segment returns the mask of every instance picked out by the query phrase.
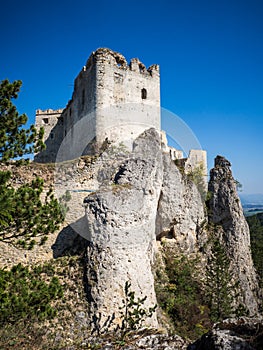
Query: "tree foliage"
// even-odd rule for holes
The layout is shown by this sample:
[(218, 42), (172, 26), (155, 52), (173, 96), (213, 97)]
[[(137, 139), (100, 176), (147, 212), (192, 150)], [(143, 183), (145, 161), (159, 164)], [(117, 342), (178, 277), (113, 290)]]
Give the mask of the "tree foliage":
[(259, 274), (261, 287), (263, 286), (263, 213), (259, 213), (257, 214), (246, 218), (250, 229), (251, 248), (253, 261), (256, 269), (258, 273)]
[(237, 191), (242, 192), (243, 185), (236, 179), (235, 178), (236, 189)]
[[(51, 189), (46, 193), (43, 200), (41, 200), (44, 189), (44, 184), (43, 180), (37, 177), (30, 183), (26, 183), (16, 188), (13, 187), (10, 180), (12, 175), (10, 171), (0, 171), (0, 241), (16, 245), (25, 248), (32, 248), (36, 242), (42, 244), (47, 239), (47, 235), (55, 231), (60, 223), (64, 220), (65, 214), (65, 209), (54, 196)], [(21, 85), (21, 81), (15, 81), (11, 83), (7, 80), (0, 82), (0, 164), (5, 164), (14, 158), (21, 157), (43, 148), (43, 130), (37, 131), (33, 125), (28, 129), (23, 128), (28, 119), (25, 114), (20, 115), (12, 101), (17, 98)]]
[(39, 151), (44, 147), (43, 138), (44, 131), (42, 127), (38, 132), (32, 124), (29, 129), (22, 128), (27, 122), (28, 118), (25, 114), (19, 115), (15, 105), (13, 104), (12, 100), (17, 98), (22, 82), (18, 80), (11, 83), (6, 79), (0, 83), (0, 156), (1, 162), (5, 162), (9, 160), (29, 154), (30, 154), (34, 151)]
[(215, 322), (221, 321), (225, 318), (229, 317), (237, 313), (236, 299), (238, 295), (237, 292), (238, 288), (238, 284), (234, 281), (233, 274), (230, 270), (230, 261), (227, 255), (224, 247), (219, 240), (215, 238), (212, 241), (211, 256), (209, 257), (206, 272), (206, 292), (208, 304), (211, 314), (211, 319)]
[(209, 310), (205, 303), (205, 298), (200, 281), (194, 274), (196, 270), (196, 266), (198, 262), (196, 259), (192, 260), (184, 256), (175, 256), (170, 249), (166, 249), (164, 257), (165, 271), (161, 273), (162, 277), (157, 275), (158, 280), (162, 279), (164, 274), (167, 276), (167, 280), (160, 283), (156, 280), (156, 290), (158, 303), (170, 318), (175, 328), (176, 332), (182, 336), (186, 336), (194, 339), (204, 333), (210, 328), (211, 324), (209, 317)]
[(123, 305), (119, 308), (122, 322), (121, 327), (121, 338), (124, 338), (128, 332), (137, 330), (143, 327), (145, 320), (152, 317), (156, 309), (157, 305), (149, 308), (144, 308), (144, 303), (147, 299), (147, 295), (142, 298), (135, 298), (135, 292), (131, 290), (131, 285), (127, 280), (124, 287), (125, 297), (122, 301)]
[(38, 177), (29, 184), (25, 184), (16, 189), (11, 186), (8, 182), (11, 176), (11, 172), (0, 172), (0, 241), (12, 244), (23, 248), (32, 249), (37, 242), (42, 244), (46, 241), (48, 234), (53, 232), (58, 229), (59, 225), (64, 219), (66, 211), (64, 206), (56, 200), (51, 188), (45, 195), (45, 199), (41, 201), (40, 197), (43, 191), (44, 181)]
[[(52, 307), (51, 302), (63, 296), (63, 290), (57, 277), (49, 277), (49, 281), (45, 281), (42, 276), (45, 269), (41, 266), (35, 266), (33, 269), (18, 263), (18, 265), (13, 266), (11, 270), (4, 269), (0, 269), (0, 325), (2, 326), (6, 324), (29, 320), (32, 318), (43, 319), (50, 318), (56, 315), (56, 311), (54, 307)], [(52, 269), (51, 274), (53, 275), (54, 271)]]
[(198, 258), (189, 257), (182, 255), (175, 255), (172, 248), (163, 246), (163, 264), (160, 264), (156, 271), (156, 279), (155, 284), (158, 303), (169, 317), (176, 332), (180, 335), (195, 339), (209, 330), (214, 322), (220, 321), (230, 316), (244, 316), (247, 312), (245, 307), (238, 302), (239, 294), (239, 285), (235, 280), (233, 274), (230, 269), (230, 261), (228, 258), (224, 247), (216, 237), (216, 233), (214, 232), (214, 237), (209, 243), (211, 250), (211, 254), (207, 262), (207, 266), (202, 269), (201, 262)]

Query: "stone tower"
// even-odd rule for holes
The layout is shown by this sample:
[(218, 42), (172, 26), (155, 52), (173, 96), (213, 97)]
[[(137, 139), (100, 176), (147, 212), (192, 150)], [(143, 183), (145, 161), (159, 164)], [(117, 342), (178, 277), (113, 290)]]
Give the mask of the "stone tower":
[(39, 162), (52, 162), (76, 158), (87, 152), (87, 145), (101, 145), (106, 138), (111, 142), (133, 140), (143, 131), (152, 127), (159, 131), (160, 127), (160, 86), (159, 65), (153, 65), (148, 68), (136, 58), (128, 64), (123, 55), (106, 48), (100, 48), (91, 54), (86, 64), (75, 80), (72, 98), (64, 110), (48, 110), (44, 111), (38, 110), (36, 116), (36, 128), (43, 126), (45, 130), (45, 142), (47, 147), (45, 151), (35, 155), (35, 160)]

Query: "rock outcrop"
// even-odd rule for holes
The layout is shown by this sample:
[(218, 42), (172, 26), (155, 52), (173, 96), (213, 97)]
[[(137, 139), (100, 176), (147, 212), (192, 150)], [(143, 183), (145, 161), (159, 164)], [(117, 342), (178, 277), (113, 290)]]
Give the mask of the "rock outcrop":
[(255, 271), (251, 255), (250, 244), (250, 239), (249, 228), (244, 216), (240, 200), (237, 193), (236, 187), (236, 183), (232, 175), (230, 162), (221, 156), (217, 156), (215, 160), (215, 166), (210, 172), (210, 179), (208, 189), (210, 197), (209, 206), (209, 221), (218, 226), (218, 233), (221, 229), (221, 241), (225, 244), (227, 253), (230, 259), (232, 269), (240, 284), (240, 288), (242, 292), (243, 299), (242, 301), (249, 311), (250, 315), (255, 315), (258, 311), (258, 294), (259, 290)]
[(239, 319), (228, 319), (214, 325), (212, 330), (208, 333), (204, 335), (192, 345), (189, 345), (188, 350), (251, 350), (262, 349), (263, 339), (263, 322), (262, 318), (253, 318), (243, 317)]
[[(179, 336), (177, 335), (173, 335), (169, 336), (164, 334), (151, 334), (151, 331), (143, 330), (134, 334), (131, 334), (121, 347), (122, 350), (136, 350), (140, 349), (149, 350), (187, 350), (188, 343)], [(87, 344), (96, 344), (97, 348), (104, 350), (113, 350), (120, 349), (120, 347), (116, 346), (116, 342), (110, 340), (98, 338), (89, 338), (82, 343)], [(69, 349), (67, 348), (63, 350), (76, 350), (71, 348)]]
[[(84, 199), (87, 227), (81, 235), (88, 241), (87, 256), (87, 292), (90, 302), (91, 326), (101, 330), (121, 323), (120, 307), (124, 298), (124, 285), (128, 280), (131, 284), (131, 289), (137, 297), (147, 296), (145, 307), (151, 307), (156, 304), (156, 300), (152, 268), (157, 250), (156, 239), (165, 240), (179, 253), (188, 254), (197, 253), (204, 254), (202, 260), (205, 261), (207, 252), (205, 248), (209, 234), (204, 228), (207, 220), (201, 196), (191, 177), (182, 173), (173, 160), (161, 150), (160, 134), (153, 129), (148, 129), (134, 141), (133, 151), (119, 157), (103, 155), (104, 164), (97, 176), (100, 184), (99, 189)], [(230, 164), (225, 158), (218, 156), (215, 161), (215, 168), (211, 170), (211, 178), (209, 184), (209, 221), (218, 227), (219, 236), (227, 251), (235, 277), (240, 283), (241, 296), (239, 301), (244, 304), (252, 316), (258, 312), (258, 286), (250, 250), (249, 231), (236, 190), (236, 185), (230, 169)], [(146, 321), (146, 325), (153, 327), (159, 326), (155, 315)]]
[(163, 154), (163, 181), (158, 206), (156, 220), (156, 234), (157, 238), (167, 237), (173, 240), (173, 245), (181, 252), (185, 254), (196, 252), (202, 240), (198, 235), (201, 226), (205, 219), (204, 208), (200, 194), (195, 184), (187, 176), (182, 174), (179, 169), (171, 159), (168, 154)]
[[(240, 282), (240, 300), (249, 310), (250, 315), (257, 314), (259, 289), (250, 251), (249, 231), (236, 190), (236, 184), (231, 172), (230, 164), (225, 158), (218, 156), (215, 161), (215, 167), (211, 170), (208, 197), (208, 216), (205, 210), (201, 195), (191, 176), (187, 175), (162, 148), (159, 132), (149, 128), (134, 141), (132, 152), (121, 145), (107, 145), (106, 150), (101, 154), (76, 160), (71, 163), (60, 165), (55, 173), (57, 193), (62, 186), (62, 194), (67, 190), (71, 191), (70, 213), (67, 225), (62, 229), (53, 247), (53, 257), (57, 257), (69, 254), (84, 255), (85, 261), (83, 275), (85, 293), (89, 302), (89, 309), (82, 315), (87, 329), (95, 331), (99, 334), (114, 329), (121, 324), (123, 315), (121, 309), (125, 296), (124, 285), (129, 281), (136, 298), (148, 297), (142, 307), (148, 309), (156, 304), (153, 267), (159, 259), (162, 250), (157, 248), (164, 242), (178, 254), (193, 255), (197, 253), (201, 261), (198, 267), (204, 270), (209, 252), (209, 229), (206, 225), (208, 219), (211, 225), (215, 227), (219, 237), (230, 259), (235, 279)], [(193, 347), (188, 349), (235, 349), (233, 344), (237, 344), (240, 349), (253, 349), (252, 345), (235, 328), (220, 328), (216, 325), (212, 331), (201, 339), (200, 347)], [(132, 340), (132, 345), (127, 345), (127, 349), (185, 349), (188, 345), (178, 336), (169, 337), (161, 334), (144, 335)], [(34, 164), (27, 169), (30, 176), (34, 174), (43, 176), (51, 182), (51, 167), (38, 167)], [(145, 325), (156, 328), (162, 323), (155, 314), (146, 320)], [(43, 248), (33, 251), (34, 258), (45, 257)], [(25, 177), (24, 173), (14, 176), (14, 181), (23, 183)], [(114, 344), (106, 344), (105, 349), (114, 348)], [(10, 257), (10, 250), (3, 255)], [(85, 216), (82, 204), (84, 196)], [(244, 328), (247, 320), (243, 318)], [(48, 252), (46, 245), (44, 249)]]
[[(92, 326), (101, 327), (106, 323), (109, 327), (112, 320), (115, 324), (120, 324), (120, 307), (124, 298), (124, 286), (127, 280), (131, 283), (131, 290), (135, 292), (136, 297), (141, 297), (147, 296), (145, 303), (146, 308), (154, 306), (156, 302), (154, 287), (154, 280), (151, 269), (155, 248), (155, 221), (158, 202), (162, 181), (162, 161), (158, 133), (152, 128), (148, 133), (143, 134), (135, 141), (133, 154), (129, 154), (128, 159), (121, 164), (114, 176), (113, 181), (109, 186), (103, 187), (98, 191), (85, 199), (86, 216), (88, 224), (87, 238), (90, 243), (87, 252), (87, 269), (89, 285), (89, 297), (91, 301), (91, 312), (93, 320)], [(148, 326), (157, 327), (157, 320), (155, 315), (145, 322)]]
[[(194, 183), (181, 173), (171, 158), (161, 150), (161, 142), (159, 133), (153, 129), (149, 129), (142, 134), (134, 141), (133, 150), (118, 162), (118, 156), (114, 163), (104, 155), (105, 165), (99, 175), (102, 180), (100, 189), (87, 197), (84, 201), (88, 226), (87, 230), (83, 235), (89, 242), (87, 252), (87, 275), (90, 309), (93, 319), (93, 327), (102, 327), (105, 323), (120, 323), (120, 315), (119, 308), (124, 297), (123, 289), (126, 281), (131, 282), (131, 290), (135, 291), (135, 295), (140, 298), (146, 296), (145, 307), (147, 308), (156, 304), (152, 267), (156, 250), (156, 238), (165, 237), (172, 240), (179, 250), (187, 254), (198, 250), (198, 227), (205, 218), (201, 197)], [(157, 318), (154, 316), (146, 321), (146, 325), (158, 327)], [(109, 167), (116, 170), (109, 179)]]

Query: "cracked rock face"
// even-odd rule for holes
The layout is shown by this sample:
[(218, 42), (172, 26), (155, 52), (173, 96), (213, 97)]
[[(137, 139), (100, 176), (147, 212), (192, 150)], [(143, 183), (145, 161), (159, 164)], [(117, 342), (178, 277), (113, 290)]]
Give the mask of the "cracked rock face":
[[(148, 129), (134, 141), (133, 150), (124, 156), (107, 158), (106, 154), (99, 175), (103, 180), (98, 190), (84, 199), (86, 228), (82, 235), (87, 241), (86, 268), (87, 295), (90, 302), (90, 310), (91, 328), (102, 332), (121, 324), (122, 318), (120, 307), (125, 296), (124, 285), (129, 281), (137, 299), (147, 296), (143, 308), (149, 308), (156, 304), (152, 267), (157, 249), (156, 239), (166, 239), (179, 253), (188, 254), (200, 252), (207, 241), (207, 235), (203, 227), (206, 220), (202, 199), (194, 183), (185, 175), (181, 173), (171, 158), (161, 150), (160, 135), (153, 129)], [(249, 233), (230, 168), (230, 163), (222, 157), (217, 157), (215, 167), (211, 172), (209, 187), (211, 192), (209, 221), (220, 226), (235, 275), (239, 281), (244, 301), (251, 315), (258, 312), (257, 282), (250, 251)], [(146, 320), (145, 325), (158, 328), (158, 322), (155, 314)]]
[[(107, 185), (105, 181), (99, 190), (87, 197), (84, 202), (88, 229), (84, 236), (89, 242), (87, 253), (87, 264), (88, 296), (90, 300), (90, 309), (95, 328), (101, 327), (105, 323), (121, 323), (119, 308), (124, 297), (124, 286), (126, 281), (131, 281), (131, 290), (135, 292), (135, 296), (140, 298), (147, 296), (144, 307), (148, 308), (156, 304), (152, 266), (155, 256), (156, 248), (156, 236), (169, 235), (170, 230), (174, 233), (172, 239), (186, 254), (195, 251), (198, 242), (197, 227), (204, 218), (204, 211), (200, 195), (194, 184), (183, 176), (168, 155), (162, 152), (159, 133), (153, 129), (149, 129), (137, 138), (134, 142), (132, 153), (127, 154), (127, 158), (114, 165), (115, 172), (112, 176), (112, 183)], [(146, 321), (146, 325), (154, 327), (159, 326), (155, 315)], [(107, 166), (104, 165), (105, 174), (100, 174), (101, 178), (107, 179)]]
[(187, 177), (182, 175), (177, 167), (167, 154), (163, 154), (163, 181), (158, 206), (156, 220), (156, 236), (165, 237), (167, 236), (173, 238), (174, 243), (181, 252), (186, 253), (192, 253), (196, 251), (197, 245), (199, 245), (198, 229), (205, 219), (203, 203), (199, 191), (192, 181), (189, 181)]
[(232, 268), (239, 281), (245, 304), (249, 311), (250, 315), (255, 315), (258, 311), (258, 285), (251, 255), (250, 244), (250, 239), (249, 228), (244, 216), (242, 206), (236, 190), (236, 183), (232, 175), (230, 162), (223, 157), (217, 156), (215, 160), (215, 166), (210, 172), (210, 181), (208, 187), (211, 197), (209, 205), (210, 209), (209, 220), (213, 223), (222, 227), (223, 231), (223, 237), (232, 266)]
[[(88, 224), (87, 238), (90, 243), (87, 256), (88, 276), (90, 283), (89, 295), (91, 302), (91, 312), (93, 316), (95, 327), (101, 327), (108, 320), (110, 324), (109, 316), (114, 319), (114, 323), (120, 323), (120, 309), (124, 295), (124, 286), (126, 281), (130, 281), (132, 290), (137, 298), (147, 296), (144, 307), (153, 307), (156, 303), (154, 288), (154, 280), (151, 268), (155, 247), (155, 220), (159, 195), (162, 181), (161, 151), (157, 132), (152, 128), (148, 133), (144, 134), (136, 140), (133, 153), (120, 166), (114, 177), (114, 182), (109, 186), (100, 190), (94, 194), (89, 196), (85, 200), (86, 216)], [(157, 320), (155, 315), (146, 322), (147, 326), (157, 327)]]

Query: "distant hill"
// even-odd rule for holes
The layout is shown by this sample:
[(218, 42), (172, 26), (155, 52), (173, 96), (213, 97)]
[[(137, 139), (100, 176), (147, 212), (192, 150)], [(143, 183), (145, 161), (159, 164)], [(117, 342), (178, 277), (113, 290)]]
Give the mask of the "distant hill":
[(244, 212), (245, 216), (249, 216), (254, 215), (254, 214), (263, 212), (263, 194), (239, 194)]
[(242, 205), (262, 205), (263, 207), (263, 194), (240, 194), (239, 196), (241, 200)]

